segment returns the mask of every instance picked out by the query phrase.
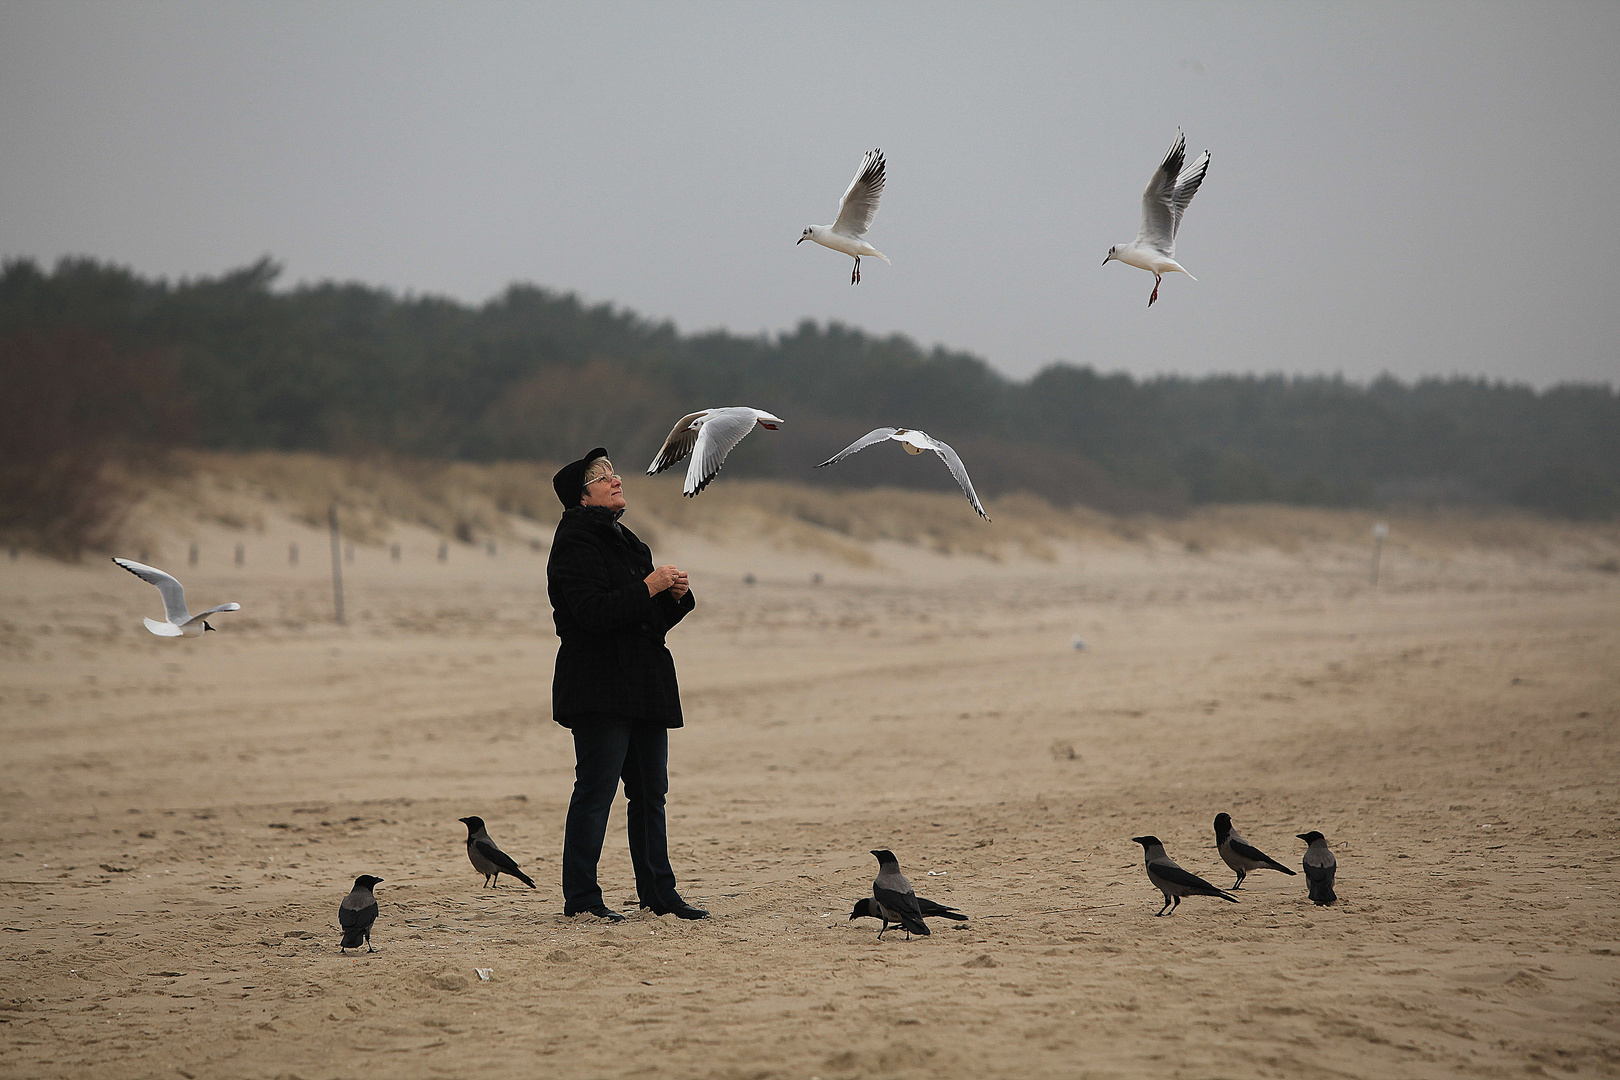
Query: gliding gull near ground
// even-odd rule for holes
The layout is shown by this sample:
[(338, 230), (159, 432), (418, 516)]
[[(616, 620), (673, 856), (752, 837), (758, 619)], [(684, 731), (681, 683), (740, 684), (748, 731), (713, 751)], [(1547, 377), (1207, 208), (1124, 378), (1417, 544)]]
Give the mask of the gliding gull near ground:
[(194, 615), (190, 614), (186, 604), (183, 587), (178, 580), (161, 570), (141, 563), (115, 557), (112, 561), (143, 580), (157, 587), (163, 599), (166, 613), (165, 621), (159, 622), (149, 617), (143, 619), (146, 628), (155, 635), (164, 637), (197, 636), (214, 629), (204, 617), (219, 612), (240, 610), (240, 604), (232, 602), (216, 606)]

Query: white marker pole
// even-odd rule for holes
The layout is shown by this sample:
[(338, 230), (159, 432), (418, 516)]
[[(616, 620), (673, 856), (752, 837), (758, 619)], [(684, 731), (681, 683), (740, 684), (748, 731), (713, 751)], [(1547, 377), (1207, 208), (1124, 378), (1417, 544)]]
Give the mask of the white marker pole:
[(341, 564), (340, 539), (336, 505), (334, 501), (329, 507), (329, 522), (334, 598), (336, 621), (339, 625), (345, 625)]
[(1388, 534), (1389, 528), (1386, 522), (1379, 521), (1374, 523), (1372, 527), (1373, 545), (1373, 552), (1371, 564), (1370, 583), (1372, 587), (1377, 587), (1379, 576), (1381, 549), (1384, 540)]

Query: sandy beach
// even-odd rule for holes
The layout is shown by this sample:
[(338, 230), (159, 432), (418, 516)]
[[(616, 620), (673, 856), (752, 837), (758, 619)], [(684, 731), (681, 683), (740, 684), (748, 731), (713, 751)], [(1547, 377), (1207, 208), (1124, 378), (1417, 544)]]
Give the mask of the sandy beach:
[[(685, 896), (715, 913), (701, 924), (636, 914), (616, 926), (563, 918), (558, 873), (572, 742), (548, 717), (553, 638), (544, 582), (546, 526), (515, 517), (495, 545), (458, 543), (439, 561), (439, 534), (418, 525), (381, 526), (344, 567), (348, 625), (333, 624), (325, 535), (279, 502), (260, 500), (257, 519), (143, 518), (150, 560), (183, 578), (194, 606), (241, 601), (204, 640), (157, 640), (140, 627), (157, 594), (101, 558), (70, 566), (27, 555), (0, 561), (0, 807), (0, 1077), (803, 1077), (1620, 1076), (1620, 588), (1613, 528), (1570, 543), (1454, 544), (1396, 523), (1376, 590), (1369, 581), (1360, 516), (1275, 517), (1269, 541), (1242, 515), (1065, 535), (990, 556), (849, 534), (757, 536), (649, 514), (657, 554), (690, 569), (699, 608), (672, 636), (688, 723), (671, 737), (671, 850)], [(1192, 897), (1164, 919), (1131, 836), (1155, 832), (1185, 868), (1228, 886), (1210, 824), (1222, 810), (1255, 845), (1297, 868), (1305, 830), (1324, 831), (1339, 859), (1339, 905), (1315, 908), (1300, 877), (1252, 874), (1237, 904)], [(920, 893), (971, 915), (913, 940), (846, 917), (875, 872), (870, 848), (892, 847)], [(462, 849), (464, 815), (477, 814), (541, 887), (483, 890)], [(382, 876), (374, 953), (339, 955), (335, 908), (358, 873)], [(618, 802), (601, 870), (610, 903), (635, 908)], [(971, 513), (943, 494), (940, 513)]]

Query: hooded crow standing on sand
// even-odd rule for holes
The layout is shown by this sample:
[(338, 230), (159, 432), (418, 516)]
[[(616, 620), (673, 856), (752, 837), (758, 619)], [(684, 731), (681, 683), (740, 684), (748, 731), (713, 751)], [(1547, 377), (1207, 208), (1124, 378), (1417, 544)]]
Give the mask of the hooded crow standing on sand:
[(1218, 850), (1223, 860), (1238, 876), (1232, 890), (1240, 889), (1247, 873), (1260, 869), (1272, 869), (1294, 877), (1294, 871), (1276, 861), (1248, 843), (1234, 830), (1229, 814), (1222, 812), (1214, 820), (1214, 828)]
[(901, 873), (896, 856), (888, 849), (876, 849), (869, 852), (879, 860), (879, 872), (873, 883), (873, 901), (878, 909), (877, 915), (884, 924), (879, 933), (879, 939), (892, 923), (899, 924), (910, 935), (927, 936), (931, 933), (923, 920), (921, 906), (908, 879)]
[(498, 848), (488, 834), (483, 819), (477, 816), (469, 816), (457, 819), (468, 827), (468, 834), (466, 842), (467, 853), (473, 868), (485, 876), (485, 887), (498, 887), (498, 876), (504, 873), (521, 881), (532, 889), (537, 886), (517, 865), (513, 860)]
[(1237, 898), (1183, 869), (1168, 856), (1161, 841), (1153, 834), (1131, 838), (1143, 847), (1147, 874), (1151, 883), (1164, 894), (1165, 904), (1155, 917), (1173, 913), (1183, 896), (1200, 895), (1219, 897), (1232, 902), (1238, 902)]
[(1303, 866), (1308, 883), (1309, 898), (1317, 905), (1332, 905), (1337, 899), (1334, 887), (1336, 875), (1336, 860), (1326, 843), (1325, 837), (1320, 831), (1313, 831), (1296, 835), (1309, 846), (1303, 858)]
[[(943, 918), (955, 921), (968, 921), (969, 917), (955, 908), (939, 904), (926, 898), (916, 897), (922, 918)], [(849, 921), (862, 917), (872, 917), (884, 922), (884, 927), (879, 931), (880, 935), (892, 920), (885, 918), (884, 910), (874, 898), (865, 898), (855, 902)]]
[(360, 875), (355, 881), (353, 889), (340, 904), (339, 921), (344, 933), (340, 943), (340, 953), (349, 948), (359, 948), (363, 942), (369, 952), (376, 952), (370, 942), (370, 932), (378, 914), (378, 905), (373, 892), (374, 886), (385, 880), (371, 875)]

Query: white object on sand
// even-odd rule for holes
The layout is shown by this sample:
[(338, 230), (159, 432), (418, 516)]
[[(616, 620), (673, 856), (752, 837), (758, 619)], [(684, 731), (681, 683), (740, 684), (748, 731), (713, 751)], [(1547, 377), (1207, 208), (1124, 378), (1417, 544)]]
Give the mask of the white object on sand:
[(177, 579), (163, 571), (145, 564), (115, 557), (112, 561), (158, 589), (163, 599), (166, 613), (165, 621), (160, 622), (148, 617), (143, 619), (146, 628), (155, 635), (167, 637), (196, 636), (214, 628), (206, 622), (205, 616), (219, 612), (240, 610), (240, 603), (228, 603), (216, 606), (194, 615), (190, 614), (186, 604), (183, 587)]
[(1208, 149), (1190, 168), (1183, 170), (1186, 148), (1184, 135), (1178, 129), (1178, 137), (1144, 190), (1141, 228), (1135, 241), (1111, 247), (1103, 263), (1118, 260), (1155, 274), (1155, 285), (1147, 306), (1157, 299), (1160, 280), (1165, 273), (1180, 272), (1192, 277), (1174, 258), (1175, 239), (1183, 213), (1204, 180), (1210, 160)]
[(860, 260), (862, 256), (877, 257), (889, 264), (889, 259), (869, 244), (864, 237), (874, 218), (886, 179), (886, 162), (881, 148), (875, 148), (866, 154), (860, 167), (841, 200), (839, 214), (833, 226), (811, 225), (806, 227), (796, 244), (808, 239), (828, 248), (852, 256), (855, 260), (851, 280), (853, 285), (860, 281)]
[(977, 497), (964, 465), (955, 451), (947, 444), (915, 429), (877, 428), (857, 440), (833, 457), (815, 467), (820, 468), (837, 462), (864, 448), (886, 440), (899, 441), (908, 454), (916, 455), (931, 449), (945, 462), (975, 511), (986, 520), (990, 520)]
[(675, 425), (658, 454), (647, 469), (647, 475), (656, 475), (691, 454), (683, 490), (684, 496), (691, 497), (703, 490), (720, 470), (727, 456), (756, 425), (773, 430), (786, 421), (767, 412), (749, 407), (727, 407), (705, 410), (685, 416)]

